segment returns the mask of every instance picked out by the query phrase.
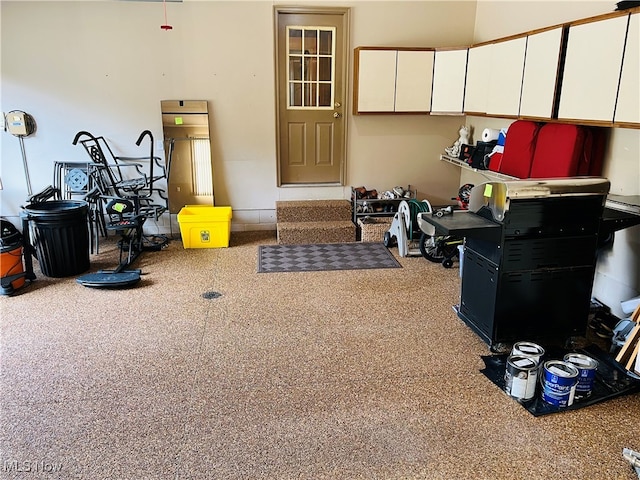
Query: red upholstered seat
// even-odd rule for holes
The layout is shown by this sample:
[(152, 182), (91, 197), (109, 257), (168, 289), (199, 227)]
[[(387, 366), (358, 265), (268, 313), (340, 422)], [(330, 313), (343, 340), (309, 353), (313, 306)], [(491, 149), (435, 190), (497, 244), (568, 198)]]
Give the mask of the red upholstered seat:
[(540, 124), (530, 121), (522, 120), (518, 120), (511, 124), (507, 132), (502, 160), (499, 164), (499, 170), (496, 171), (492, 161), (489, 165), (490, 169), (501, 173), (519, 178), (529, 178), (531, 167), (533, 161)]
[(604, 136), (599, 130), (584, 126), (565, 124), (546, 124), (539, 131), (530, 177), (535, 178), (570, 177), (574, 176), (597, 175), (601, 174)]
[(585, 162), (585, 144), (588, 135), (586, 129), (578, 125), (558, 124), (546, 124), (540, 130), (536, 149), (530, 175), (533, 178), (564, 177), (576, 176), (581, 163)]

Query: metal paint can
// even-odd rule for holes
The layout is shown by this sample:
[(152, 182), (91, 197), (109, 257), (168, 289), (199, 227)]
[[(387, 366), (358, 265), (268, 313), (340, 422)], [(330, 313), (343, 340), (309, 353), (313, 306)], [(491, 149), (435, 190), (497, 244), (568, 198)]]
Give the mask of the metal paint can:
[(538, 363), (535, 358), (525, 355), (510, 355), (507, 360), (504, 379), (505, 381), (505, 392), (519, 401), (524, 401), (532, 399), (534, 397), (537, 384), (538, 372)]
[(598, 361), (586, 355), (577, 353), (569, 353), (564, 356), (564, 361), (573, 365), (578, 369), (579, 373), (578, 382), (576, 388), (576, 398), (583, 398), (591, 395), (594, 383), (596, 371), (598, 367)]
[(540, 365), (542, 358), (545, 353), (545, 349), (541, 346), (535, 343), (531, 342), (522, 341), (514, 344), (512, 348), (511, 355), (523, 355), (530, 356), (535, 358)]
[(544, 363), (541, 380), (542, 386), (542, 400), (552, 405), (559, 407), (567, 407), (573, 404), (577, 384), (579, 375), (579, 370), (573, 365), (567, 362), (556, 360), (549, 360)]

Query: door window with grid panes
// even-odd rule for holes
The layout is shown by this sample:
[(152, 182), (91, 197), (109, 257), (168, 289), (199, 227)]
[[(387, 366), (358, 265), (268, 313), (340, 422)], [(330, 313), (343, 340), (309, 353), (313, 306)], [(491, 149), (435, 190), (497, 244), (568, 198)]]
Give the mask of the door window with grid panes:
[(289, 84), (287, 105), (289, 109), (333, 109), (334, 95), (335, 28), (329, 27), (307, 27), (287, 26), (288, 77)]

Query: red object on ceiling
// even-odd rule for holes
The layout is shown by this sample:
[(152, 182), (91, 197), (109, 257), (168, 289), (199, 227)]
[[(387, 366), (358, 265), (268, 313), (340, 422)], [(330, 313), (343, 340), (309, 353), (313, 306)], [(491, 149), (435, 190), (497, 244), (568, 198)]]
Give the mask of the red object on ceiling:
[(173, 28), (172, 26), (168, 24), (167, 20), (166, 1), (167, 0), (163, 0), (164, 14), (165, 22), (164, 24), (160, 26), (160, 28), (166, 31), (170, 30)]

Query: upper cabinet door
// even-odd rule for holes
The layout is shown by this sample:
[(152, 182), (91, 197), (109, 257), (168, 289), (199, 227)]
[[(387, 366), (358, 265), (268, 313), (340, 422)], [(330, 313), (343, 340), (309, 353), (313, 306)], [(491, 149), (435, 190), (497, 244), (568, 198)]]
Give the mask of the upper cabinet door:
[(464, 112), (469, 113), (486, 113), (487, 103), (487, 92), (489, 81), (489, 72), (492, 67), (491, 63), (493, 43), (481, 46), (469, 48), (468, 55), (467, 75), (466, 82), (464, 100)]
[(621, 68), (628, 19), (628, 15), (583, 24), (571, 25), (569, 31), (559, 108), (558, 118), (568, 120), (576, 119), (613, 122), (613, 120)]
[(492, 52), (492, 60), (486, 72), (490, 77), (487, 100), (487, 113), (494, 115), (517, 116), (519, 111), (526, 43), (526, 37), (522, 37), (511, 40), (500, 42), (493, 45)]
[(552, 118), (560, 58), (562, 35), (562, 27), (531, 35), (527, 37), (526, 55), (519, 115), (524, 116), (544, 118)]
[(431, 112), (454, 113), (462, 114), (463, 108), (464, 93), (466, 77), (468, 48), (460, 50), (439, 50), (435, 52), (435, 61), (433, 83), (433, 88)]
[(401, 51), (397, 52), (396, 90), (395, 95), (395, 112), (429, 112), (430, 109), (434, 55), (434, 51)]
[(630, 15), (629, 25), (623, 61), (619, 92), (615, 112), (614, 122), (623, 122), (640, 123), (640, 13)]
[(354, 102), (354, 114), (367, 113), (410, 113), (421, 112), (426, 113), (430, 111), (434, 58), (434, 49), (386, 49), (359, 47), (355, 49)]
[(393, 112), (395, 105), (396, 58), (397, 50), (356, 50), (358, 55), (357, 86), (357, 96), (354, 104), (358, 112)]

